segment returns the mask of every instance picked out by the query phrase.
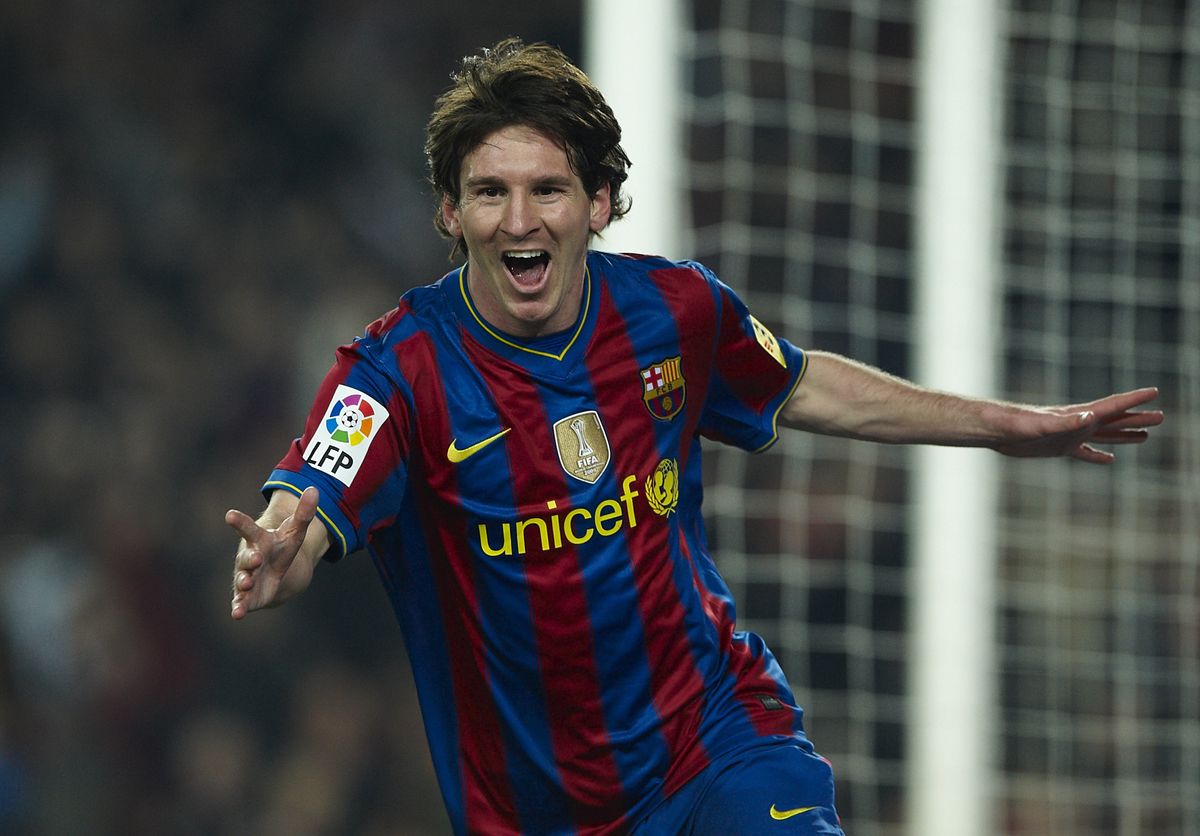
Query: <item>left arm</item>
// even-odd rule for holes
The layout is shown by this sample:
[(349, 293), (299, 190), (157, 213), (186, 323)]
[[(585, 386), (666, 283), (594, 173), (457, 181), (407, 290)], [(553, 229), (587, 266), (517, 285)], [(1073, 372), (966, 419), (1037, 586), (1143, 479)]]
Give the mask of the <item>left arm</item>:
[(1114, 454), (1094, 448), (1093, 443), (1111, 444), (1143, 442), (1150, 428), (1163, 422), (1163, 412), (1135, 410), (1157, 397), (1157, 389), (1148, 388), (1112, 395), (1083, 404), (1041, 407), (960, 396), (931, 390), (835, 354), (809, 351), (806, 376), (780, 414), (782, 425), (818, 433), (888, 443), (912, 443), (991, 448), (1006, 455), (1022, 457), (1069, 456), (1101, 465), (1113, 461)]

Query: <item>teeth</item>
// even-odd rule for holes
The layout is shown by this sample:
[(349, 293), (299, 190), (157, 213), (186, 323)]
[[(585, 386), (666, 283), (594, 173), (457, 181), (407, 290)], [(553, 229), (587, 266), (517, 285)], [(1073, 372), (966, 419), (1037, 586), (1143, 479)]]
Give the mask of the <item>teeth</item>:
[(545, 255), (545, 251), (510, 251), (504, 253), (504, 257), (530, 259), (541, 257)]

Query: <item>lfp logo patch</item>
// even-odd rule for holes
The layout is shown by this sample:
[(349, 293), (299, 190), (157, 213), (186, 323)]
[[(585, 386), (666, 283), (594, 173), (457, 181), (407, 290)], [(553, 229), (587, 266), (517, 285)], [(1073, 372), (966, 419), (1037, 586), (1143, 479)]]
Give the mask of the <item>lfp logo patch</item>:
[(356, 392), (335, 401), (326, 420), (326, 428), (332, 440), (356, 446), (371, 436), (375, 411), (368, 398), (363, 394)]
[(335, 391), (323, 423), (314, 433), (305, 451), (304, 458), (309, 465), (336, 478), (347, 486), (351, 484), (361, 467), (371, 443), (388, 417), (387, 409), (366, 394), (345, 385), (339, 385)]

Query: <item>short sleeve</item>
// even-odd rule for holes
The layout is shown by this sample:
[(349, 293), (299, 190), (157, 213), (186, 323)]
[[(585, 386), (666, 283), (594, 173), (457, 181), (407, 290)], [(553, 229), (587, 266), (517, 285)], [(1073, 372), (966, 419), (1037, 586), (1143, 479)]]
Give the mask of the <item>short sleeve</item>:
[(262, 488), (266, 496), (276, 490), (287, 490), (298, 495), (311, 485), (319, 489), (318, 517), (328, 529), (332, 546), (325, 558), (334, 560), (364, 547), (368, 533), (397, 512), (405, 489), (411, 399), (406, 388), (380, 370), (362, 343), (356, 342), (338, 349), (337, 359), (319, 387), (301, 437), (295, 439)]
[(748, 308), (734, 292), (703, 267), (717, 296), (716, 351), (708, 395), (700, 422), (700, 432), (706, 437), (756, 452), (767, 449), (777, 438), (777, 416), (802, 380), (808, 359), (803, 351), (775, 335), (749, 312)]

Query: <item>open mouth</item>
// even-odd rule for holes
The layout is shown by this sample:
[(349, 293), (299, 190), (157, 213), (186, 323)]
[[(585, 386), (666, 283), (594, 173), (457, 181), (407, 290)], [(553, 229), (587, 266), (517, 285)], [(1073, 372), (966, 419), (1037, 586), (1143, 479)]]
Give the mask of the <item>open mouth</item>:
[(550, 259), (547, 252), (539, 250), (534, 251), (510, 251), (503, 254), (502, 259), (510, 275), (518, 286), (525, 287), (532, 287), (538, 285), (545, 275)]

